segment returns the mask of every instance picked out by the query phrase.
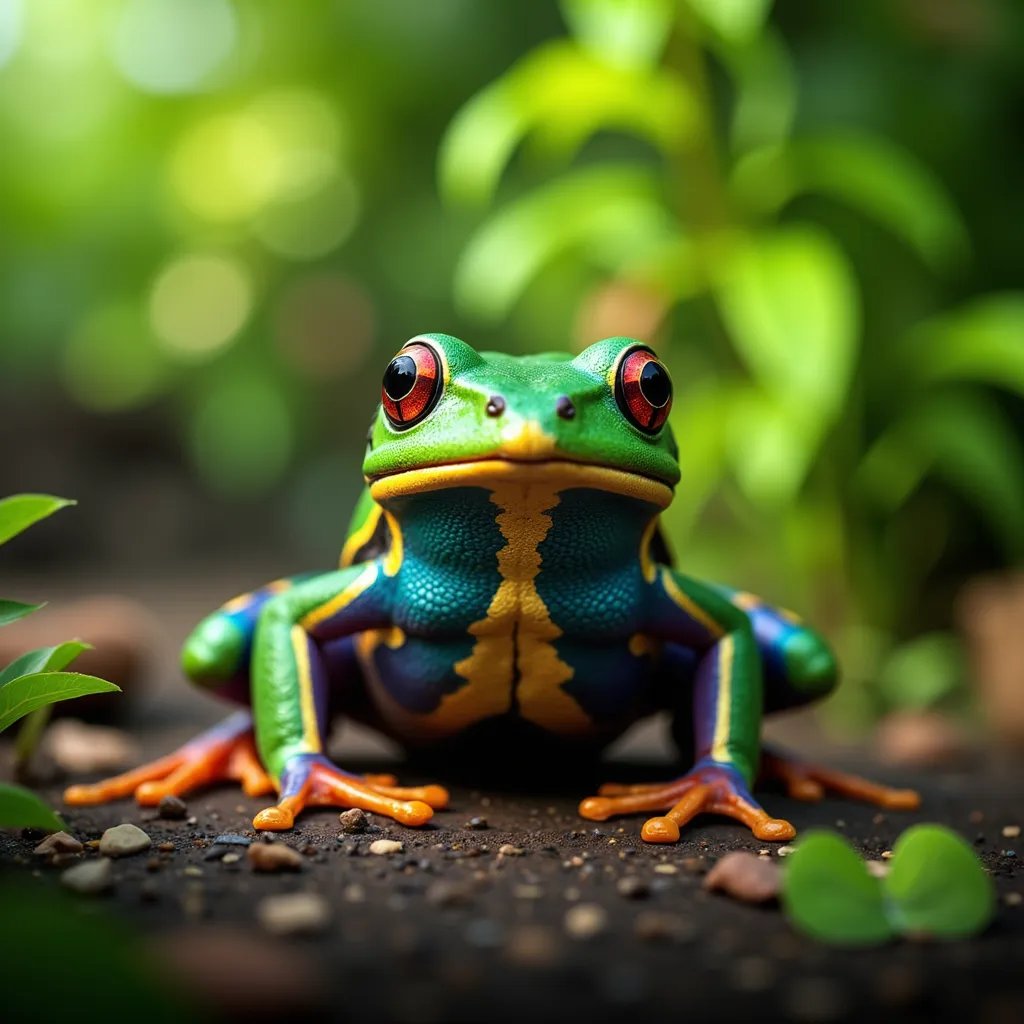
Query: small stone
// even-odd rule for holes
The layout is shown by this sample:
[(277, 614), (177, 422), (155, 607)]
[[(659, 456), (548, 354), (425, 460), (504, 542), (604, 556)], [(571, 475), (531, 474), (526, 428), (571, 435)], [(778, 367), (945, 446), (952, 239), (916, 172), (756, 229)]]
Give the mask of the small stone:
[(883, 860), (891, 859), (893, 855), (892, 850), (885, 850), (880, 855)]
[(81, 853), (84, 848), (82, 843), (66, 832), (60, 831), (48, 836), (33, 849), (34, 856), (47, 857), (59, 854), (74, 854)]
[(365, 890), (363, 886), (355, 883), (346, 886), (343, 891), (342, 896), (348, 902), (355, 903), (364, 902), (366, 898)]
[(241, 860), (241, 855), (237, 853), (229, 853), (224, 855), (221, 862), (224, 864), (229, 865), (237, 863)]
[(1005, 904), (1010, 907), (1016, 907), (1021, 905), (1024, 900), (1021, 893), (1017, 892), (1009, 892), (1004, 898)]
[(368, 824), (368, 820), (364, 811), (358, 808), (353, 808), (343, 812), (339, 815), (339, 819), (343, 832), (347, 834), (355, 834), (364, 832)]
[(481, 816), (474, 816), (465, 823), (464, 828), (471, 830), (484, 830), (489, 827), (487, 819)]
[(370, 843), (369, 852), (372, 854), (382, 856), (389, 856), (403, 852), (404, 848), (404, 844), (400, 841), (385, 839), (380, 839)]
[(101, 838), (99, 845), (100, 852), (103, 856), (114, 857), (129, 856), (149, 849), (152, 842), (150, 836), (134, 824), (125, 823), (106, 830)]
[(473, 902), (472, 889), (468, 886), (455, 882), (448, 882), (443, 881), (432, 884), (426, 891), (425, 898), (429, 904), (439, 907), (449, 907), (466, 906)]
[(706, 860), (702, 857), (686, 857), (682, 862), (682, 866), (687, 873), (696, 874), (705, 874), (708, 870), (708, 866)]
[(168, 794), (161, 799), (158, 806), (158, 816), (163, 819), (172, 820), (177, 820), (185, 818), (187, 814), (187, 804), (179, 797), (174, 795)]
[(732, 973), (732, 984), (737, 990), (748, 993), (758, 993), (766, 991), (772, 987), (775, 981), (776, 971), (772, 962), (765, 957), (752, 955), (740, 958), (733, 964)]
[(589, 903), (580, 903), (569, 909), (564, 918), (564, 927), (567, 934), (572, 938), (579, 941), (586, 941), (592, 939), (606, 930), (608, 925), (608, 916), (604, 908), (597, 904)]
[(634, 932), (637, 938), (645, 942), (683, 942), (692, 941), (696, 936), (696, 928), (692, 923), (675, 914), (655, 911), (646, 911), (638, 915), (634, 923)]
[(650, 895), (650, 888), (646, 881), (639, 877), (634, 875), (628, 875), (619, 879), (616, 885), (617, 890), (620, 895), (628, 899), (644, 899)]
[(78, 862), (81, 855), (74, 853), (58, 853), (51, 856), (48, 861), (49, 865), (56, 868), (66, 868)]
[(304, 860), (299, 853), (284, 843), (274, 843), (258, 842), (249, 846), (246, 855), (254, 871), (266, 873), (285, 871), (297, 871), (301, 869)]
[(287, 936), (302, 934), (314, 934), (324, 931), (330, 922), (330, 910), (327, 901), (322, 897), (314, 893), (292, 893), (267, 896), (257, 906), (257, 917), (263, 929), (274, 935)]
[(674, 875), (678, 874), (678, 869), (675, 865), (665, 863), (656, 865), (654, 869), (655, 873), (665, 875)]
[(245, 836), (234, 834), (222, 834), (217, 836), (214, 842), (217, 845), (229, 845), (243, 846), (247, 847), (251, 844), (252, 840)]
[(107, 891), (113, 884), (112, 861), (106, 857), (85, 861), (70, 868), (62, 873), (60, 880), (62, 885), (80, 894), (92, 895)]
[(175, 851), (175, 845), (170, 842), (161, 843), (156, 847), (158, 851), (165, 853), (170, 853)]
[(203, 873), (201, 868), (194, 866), (188, 866), (183, 869), (183, 875), (190, 877), (201, 877)]
[(778, 847), (777, 852), (778, 857), (785, 857), (790, 855), (796, 851), (796, 847), (791, 845), (785, 845)]
[(781, 867), (773, 860), (765, 859), (744, 851), (732, 851), (715, 864), (704, 880), (704, 888), (711, 891), (721, 891), (744, 902), (757, 903), (775, 898), (781, 889)]
[(758, 850), (758, 856), (770, 856), (771, 852), (770, 848), (762, 848)]
[(870, 860), (866, 862), (867, 871), (874, 877), (880, 879), (885, 878), (890, 872), (890, 867), (885, 861), (879, 860)]
[(541, 886), (532, 884), (522, 884), (515, 887), (513, 891), (516, 899), (525, 900), (538, 900), (544, 898), (544, 891)]
[(163, 866), (163, 862), (158, 858), (152, 857), (147, 860), (146, 865), (145, 865), (147, 872), (153, 873), (161, 870)]
[(1002, 828), (1002, 835), (1007, 838), (1015, 838), (1019, 837), (1021, 833), (1021, 829), (1019, 825), (1008, 825)]
[(515, 963), (527, 967), (543, 967), (553, 965), (560, 957), (560, 948), (556, 934), (551, 928), (540, 925), (525, 925), (517, 928), (511, 933), (506, 948), (506, 956)]
[(526, 850), (514, 846), (510, 844), (504, 844), (499, 848), (498, 853), (500, 856), (509, 857), (514, 857), (523, 856)]

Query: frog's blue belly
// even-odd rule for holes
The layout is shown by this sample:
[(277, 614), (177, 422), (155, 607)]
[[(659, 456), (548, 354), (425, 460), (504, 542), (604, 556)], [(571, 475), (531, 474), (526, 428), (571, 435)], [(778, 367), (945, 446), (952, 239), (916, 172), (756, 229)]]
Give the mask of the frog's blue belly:
[(646, 647), (626, 642), (598, 645), (560, 638), (554, 642), (515, 635), (510, 642), (450, 640), (435, 641), (382, 631), (358, 636), (356, 646), (369, 697), (382, 727), (394, 738), (414, 745), (449, 738), (481, 723), (500, 718), (520, 719), (553, 735), (610, 740), (653, 709), (653, 675)]

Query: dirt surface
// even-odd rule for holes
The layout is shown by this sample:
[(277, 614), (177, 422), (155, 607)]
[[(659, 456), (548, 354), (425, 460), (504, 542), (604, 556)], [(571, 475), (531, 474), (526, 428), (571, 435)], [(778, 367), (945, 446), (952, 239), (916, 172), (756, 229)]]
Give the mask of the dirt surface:
[[(371, 815), (368, 833), (343, 835), (336, 811), (310, 810), (295, 830), (275, 837), (303, 854), (301, 871), (263, 875), (253, 872), (242, 846), (215, 843), (224, 834), (257, 841), (250, 819), (265, 804), (224, 786), (189, 799), (187, 819), (169, 822), (127, 803), (65, 813), (71, 832), (83, 841), (99, 838), (106, 827), (136, 822), (153, 838), (153, 850), (114, 862), (114, 891), (102, 898), (140, 928), (161, 956), (206, 990), (227, 1014), (250, 1015), (254, 1008), (279, 1013), (307, 1005), (351, 1021), (616, 1020), (636, 1013), (709, 1020), (775, 1019), (809, 1021), (878, 1019), (1016, 1021), (1024, 1019), (1024, 910), (1011, 894), (1024, 891), (1016, 851), (1021, 841), (1003, 837), (1003, 827), (1022, 823), (1020, 787), (978, 777), (936, 776), (923, 780), (924, 808), (920, 814), (879, 814), (872, 808), (837, 801), (805, 806), (769, 793), (770, 809), (803, 829), (821, 825), (840, 829), (869, 857), (878, 858), (913, 820), (943, 821), (969, 838), (992, 872), (1001, 898), (998, 919), (987, 935), (971, 941), (937, 945), (900, 944), (864, 953), (828, 950), (792, 933), (775, 905), (752, 907), (702, 889), (704, 870), (729, 849), (766, 849), (738, 825), (707, 817), (686, 830), (679, 845), (655, 848), (638, 839), (643, 817), (594, 826), (575, 815), (577, 799), (608, 773), (627, 780), (652, 777), (651, 765), (615, 764), (535, 793), (452, 787), (452, 806), (422, 830), (407, 829)], [(282, 939), (263, 938), (257, 907), (270, 894), (312, 892), (327, 900), (331, 920), (318, 934)], [(34, 841), (8, 832), (0, 848), (8, 866), (56, 878), (57, 870), (26, 864)], [(603, 909), (576, 916), (598, 934), (576, 939), (567, 931), (566, 914), (584, 903)], [(402, 842), (401, 854), (372, 855), (369, 845), (381, 838)], [(638, 877), (637, 892), (626, 896), (618, 883)], [(432, 781), (404, 772), (402, 782)], [(392, 770), (391, 762), (363, 768)], [(508, 844), (522, 854), (499, 853)]]

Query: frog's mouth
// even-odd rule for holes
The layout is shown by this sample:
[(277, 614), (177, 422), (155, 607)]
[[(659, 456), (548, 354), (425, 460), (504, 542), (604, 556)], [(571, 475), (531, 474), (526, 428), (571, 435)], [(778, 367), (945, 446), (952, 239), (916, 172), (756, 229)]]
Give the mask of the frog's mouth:
[(548, 487), (554, 492), (571, 489), (597, 490), (627, 496), (663, 509), (669, 505), (673, 496), (672, 488), (662, 481), (639, 474), (603, 465), (558, 458), (542, 459), (528, 459), (502, 454), (495, 457), (426, 466), (368, 479), (371, 497), (379, 503), (400, 497), (458, 487), (481, 487), (493, 490), (509, 484), (538, 485)]

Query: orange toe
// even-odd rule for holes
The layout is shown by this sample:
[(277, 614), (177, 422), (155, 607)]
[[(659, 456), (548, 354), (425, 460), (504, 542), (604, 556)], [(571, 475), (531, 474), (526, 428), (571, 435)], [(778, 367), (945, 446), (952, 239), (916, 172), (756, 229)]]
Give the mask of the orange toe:
[(656, 817), (648, 819), (642, 828), (641, 837), (644, 841), (652, 843), (676, 843), (680, 837), (680, 827), (669, 817)]

